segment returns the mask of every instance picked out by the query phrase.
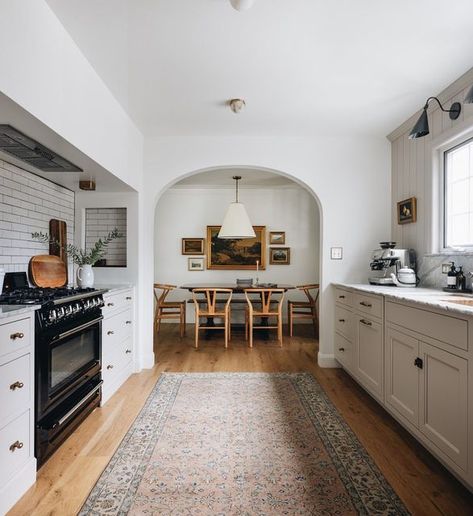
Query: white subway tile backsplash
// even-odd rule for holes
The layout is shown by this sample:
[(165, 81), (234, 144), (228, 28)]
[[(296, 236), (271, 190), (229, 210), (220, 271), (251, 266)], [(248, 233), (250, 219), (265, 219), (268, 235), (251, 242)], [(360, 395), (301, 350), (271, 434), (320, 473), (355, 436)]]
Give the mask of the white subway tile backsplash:
[[(31, 233), (36, 231), (49, 232), (49, 220), (55, 218), (66, 221), (67, 227), (67, 234), (68, 242), (72, 243), (74, 238), (74, 192), (4, 161), (0, 161), (0, 267), (4, 267), (5, 272), (26, 271), (31, 256), (38, 254), (48, 254), (49, 250), (48, 244), (31, 240)], [(69, 272), (71, 278), (72, 268), (70, 264)]]

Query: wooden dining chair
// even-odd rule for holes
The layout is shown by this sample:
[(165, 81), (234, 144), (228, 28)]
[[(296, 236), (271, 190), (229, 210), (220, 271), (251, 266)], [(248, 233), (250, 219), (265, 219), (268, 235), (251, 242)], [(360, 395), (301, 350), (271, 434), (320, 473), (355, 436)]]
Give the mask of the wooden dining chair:
[(288, 300), (288, 307), (289, 331), (291, 338), (293, 335), (293, 325), (294, 319), (312, 319), (315, 336), (316, 338), (318, 335), (318, 317), (317, 302), (319, 295), (319, 284), (310, 284), (306, 285), (301, 285), (296, 287), (298, 290), (303, 291), (309, 301), (298, 301)]
[[(195, 309), (195, 348), (198, 349), (199, 341), (199, 330), (224, 330), (224, 338), (225, 348), (228, 348), (228, 343), (231, 338), (231, 314), (230, 305), (233, 293), (231, 289), (217, 288), (200, 288), (192, 290)], [(223, 325), (215, 325), (215, 318), (223, 319)], [(201, 324), (201, 318), (207, 318), (207, 324)]]
[[(249, 340), (249, 347), (253, 348), (253, 330), (260, 330), (277, 329), (278, 340), (281, 348), (283, 344), (282, 329), (282, 311), (283, 301), (285, 293), (284, 289), (270, 288), (252, 288), (244, 290), (247, 303), (245, 314), (245, 330), (246, 340)], [(264, 322), (257, 327), (254, 323), (254, 317), (261, 317)], [(269, 325), (269, 318), (276, 318), (276, 325)]]
[(156, 333), (159, 333), (162, 319), (179, 319), (180, 329), (180, 335), (182, 338), (185, 334), (186, 328), (186, 300), (178, 301), (166, 301), (168, 294), (178, 287), (173, 285), (154, 283), (154, 293), (156, 304), (154, 322), (154, 326)]

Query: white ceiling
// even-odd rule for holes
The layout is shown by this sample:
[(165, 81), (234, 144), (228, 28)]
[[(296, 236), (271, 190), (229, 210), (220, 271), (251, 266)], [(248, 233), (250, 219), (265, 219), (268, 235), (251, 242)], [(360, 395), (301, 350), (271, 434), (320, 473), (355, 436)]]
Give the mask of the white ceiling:
[(235, 182), (232, 177), (239, 174), (242, 178), (238, 185), (241, 189), (254, 188), (275, 188), (296, 187), (297, 183), (287, 177), (279, 175), (273, 172), (259, 169), (241, 168), (227, 168), (223, 169), (217, 169), (205, 171), (188, 177), (175, 184), (172, 188), (219, 188), (226, 189), (235, 187)]
[[(227, 0), (46, 0), (99, 74), (145, 135), (210, 134), (280, 135), (358, 133), (385, 135), (422, 106), (426, 98), (437, 93), (470, 68), (473, 45), (473, 2), (469, 0), (324, 0), (257, 0), (253, 8), (245, 12), (234, 11)], [(243, 97), (247, 103), (246, 111), (236, 116), (224, 104), (231, 97)]]

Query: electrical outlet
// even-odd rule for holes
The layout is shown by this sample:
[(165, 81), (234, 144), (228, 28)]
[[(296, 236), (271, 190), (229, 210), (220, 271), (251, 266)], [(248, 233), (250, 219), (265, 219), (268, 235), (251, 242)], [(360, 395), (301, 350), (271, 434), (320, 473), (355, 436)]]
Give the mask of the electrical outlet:
[(442, 270), (442, 274), (448, 274), (451, 268), (452, 262), (447, 262), (449, 263), (443, 263), (441, 266)]
[(331, 259), (334, 260), (342, 260), (343, 258), (343, 248), (341, 247), (332, 247), (331, 250)]

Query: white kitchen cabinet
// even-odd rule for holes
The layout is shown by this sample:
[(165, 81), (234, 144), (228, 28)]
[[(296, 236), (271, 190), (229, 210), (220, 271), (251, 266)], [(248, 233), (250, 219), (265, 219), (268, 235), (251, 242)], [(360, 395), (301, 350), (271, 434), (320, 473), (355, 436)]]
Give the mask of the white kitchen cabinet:
[(134, 334), (135, 330), (134, 301), (134, 288), (126, 288), (118, 291), (112, 290), (104, 294), (104, 307), (102, 311), (104, 318), (102, 324), (102, 377), (103, 381), (102, 394), (102, 405), (106, 402), (127, 379), (133, 373), (134, 367), (133, 357), (134, 353)]
[(0, 472), (0, 514), (5, 514), (21, 497), (36, 480), (36, 460), (34, 456), (34, 310), (20, 309), (17, 316), (13, 310), (9, 316), (0, 318)]
[(384, 352), (383, 339), (383, 327), (381, 323), (363, 316), (358, 315), (356, 319), (356, 375), (358, 379), (368, 391), (376, 397), (382, 399), (384, 390), (383, 381), (383, 356)]

